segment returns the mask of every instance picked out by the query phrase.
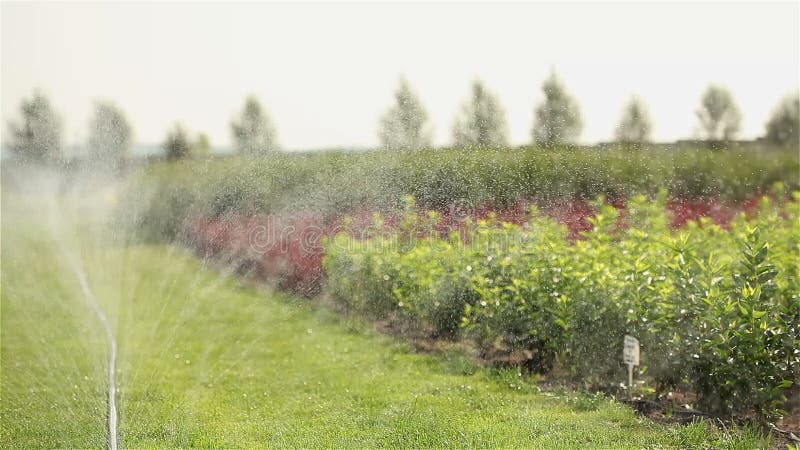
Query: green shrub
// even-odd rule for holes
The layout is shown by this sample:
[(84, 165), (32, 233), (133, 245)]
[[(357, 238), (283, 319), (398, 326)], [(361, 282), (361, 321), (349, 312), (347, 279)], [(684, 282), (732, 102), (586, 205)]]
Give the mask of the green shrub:
[[(763, 198), (760, 212), (751, 217), (741, 214), (725, 229), (705, 219), (673, 231), (667, 214), (665, 190), (653, 197), (633, 196), (624, 211), (608, 206), (602, 197), (596, 203), (592, 230), (570, 243), (566, 229), (533, 208), (524, 227), (488, 219), (466, 228), (467, 236), (454, 235), (444, 240), (421, 230), (430, 229), (437, 216), (407, 209), (393, 246), (387, 246), (392, 234), (357, 242), (346, 250), (328, 246), (325, 267), (333, 284), (354, 283), (362, 287), (344, 289), (343, 302), (361, 301), (397, 306), (398, 317), (433, 330), (434, 334), (453, 336), (458, 315), (463, 333), (487, 355), (503, 351), (525, 355), (525, 364), (533, 370), (546, 371), (558, 364), (591, 386), (616, 385), (625, 379), (620, 346), (626, 334), (639, 338), (643, 360), (638, 374), (658, 392), (676, 389), (698, 393), (700, 407), (719, 415), (755, 410), (768, 417), (780, 408), (785, 391), (800, 375), (800, 289), (797, 259), (800, 242), (800, 194), (788, 202), (781, 186), (772, 201)], [(369, 292), (370, 284), (381, 293)]]
[(731, 285), (716, 298), (711, 298), (701, 327), (709, 331), (699, 346), (698, 362), (695, 371), (697, 389), (704, 405), (716, 412), (738, 411), (745, 405), (767, 413), (774, 411), (783, 399), (782, 392), (796, 381), (800, 367), (798, 323), (800, 318), (800, 302), (796, 293), (780, 292), (775, 279), (779, 273), (777, 266), (771, 262), (769, 244), (764, 240), (757, 226), (744, 231), (739, 261), (732, 276)]
[(388, 317), (397, 307), (397, 302), (392, 294), (392, 288), (395, 280), (394, 269), (382, 258), (382, 254), (391, 255), (391, 252), (385, 250), (391, 243), (379, 239), (360, 241), (352, 238), (346, 234), (341, 234), (325, 242), (329, 250), (323, 264), (325, 271), (330, 275), (327, 280), (327, 290), (333, 299), (350, 311), (366, 315), (371, 318), (383, 319)]
[(463, 325), (484, 351), (496, 349), (521, 350), (528, 355), (530, 368), (541, 373), (552, 368), (557, 354), (564, 342), (556, 337), (565, 336), (564, 330), (567, 325), (564, 311), (567, 300), (564, 294), (565, 279), (559, 261), (568, 231), (549, 219), (531, 221), (527, 230), (514, 225), (504, 223), (500, 228), (486, 222), (478, 228), (476, 238), (471, 245), (479, 250), (472, 263), (474, 275), (469, 279), (478, 296), (477, 302), (467, 307)]

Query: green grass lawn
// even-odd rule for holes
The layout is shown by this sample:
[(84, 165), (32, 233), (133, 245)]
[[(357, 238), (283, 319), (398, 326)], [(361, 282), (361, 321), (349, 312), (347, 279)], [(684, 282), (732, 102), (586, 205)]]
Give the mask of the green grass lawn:
[(86, 305), (77, 280), (64, 255), (77, 256), (95, 294), (112, 318), (119, 343), (118, 374), (121, 448), (224, 447), (440, 447), (649, 448), (695, 447), (752, 448), (766, 444), (762, 438), (740, 430), (727, 435), (701, 423), (685, 427), (657, 425), (608, 400), (593, 401), (581, 394), (545, 394), (512, 370), (494, 371), (477, 367), (466, 357), (456, 354), (434, 356), (415, 354), (409, 346), (304, 300), (257, 290), (205, 267), (202, 262), (177, 247), (114, 244), (95, 217), (95, 209), (69, 199), (50, 208), (39, 199), (13, 197), (4, 192), (2, 207), (2, 380), (0, 412), (2, 448), (97, 447), (106, 446), (106, 343), (100, 325)]

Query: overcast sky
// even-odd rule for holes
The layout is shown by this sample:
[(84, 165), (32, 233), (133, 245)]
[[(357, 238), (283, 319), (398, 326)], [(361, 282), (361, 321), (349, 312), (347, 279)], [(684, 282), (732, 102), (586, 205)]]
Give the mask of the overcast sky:
[(94, 100), (112, 99), (128, 114), (138, 142), (161, 143), (168, 127), (178, 120), (194, 131), (208, 132), (214, 145), (230, 144), (229, 124), (248, 94), (256, 94), (272, 114), (283, 146), (290, 149), (377, 145), (376, 127), (379, 116), (390, 103), (400, 74), (405, 75), (420, 96), (434, 123), (436, 144), (450, 143), (453, 118), (468, 94), (470, 82), (478, 77), (498, 95), (507, 112), (512, 143), (529, 142), (534, 106), (542, 99), (540, 84), (553, 67), (580, 102), (585, 123), (582, 142), (610, 140), (624, 103), (636, 92), (648, 103), (655, 122), (654, 138), (667, 141), (692, 135), (696, 128), (695, 112), (703, 89), (711, 82), (729, 87), (744, 115), (742, 138), (759, 136), (771, 109), (785, 94), (798, 87), (800, 72), (800, 3), (718, 3), (424, 3), (274, 3), (270, 4), (192, 3), (9, 3), (2, 4), (2, 122), (18, 117), (19, 102), (38, 88), (49, 96), (64, 121), (66, 141), (71, 144), (85, 140)]

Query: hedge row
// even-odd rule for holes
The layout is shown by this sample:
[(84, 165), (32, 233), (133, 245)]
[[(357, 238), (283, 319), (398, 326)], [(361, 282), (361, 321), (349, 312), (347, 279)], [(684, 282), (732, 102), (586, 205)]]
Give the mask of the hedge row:
[(800, 272), (796, 258), (800, 247), (800, 193), (794, 193), (794, 201), (771, 201), (765, 197), (756, 216), (738, 215), (725, 229), (706, 219), (676, 230), (670, 226), (665, 193), (656, 197), (634, 196), (623, 210), (598, 201), (591, 231), (583, 232), (583, 238), (571, 243), (566, 228), (533, 208), (524, 226), (484, 220), (467, 227), (465, 232), (441, 238), (432, 232), (439, 216), (409, 208), (400, 226), (363, 240), (344, 232), (326, 242), (324, 265), (330, 294), (350, 311), (421, 328), (439, 336), (470, 338), (484, 354), (520, 355), (530, 368), (544, 373), (557, 367), (593, 386), (615, 385), (626, 379), (620, 351), (625, 334), (639, 338), (643, 353), (638, 375), (658, 394), (676, 389), (697, 394), (700, 407), (720, 415), (756, 410), (768, 416), (779, 408), (788, 387), (800, 377)]
[(727, 203), (741, 201), (781, 180), (791, 189), (800, 188), (798, 152), (761, 149), (743, 149), (722, 151), (660, 148), (649, 149), (597, 148), (543, 150), (535, 148), (460, 150), (337, 152), (310, 154), (280, 154), (260, 159), (233, 157), (154, 164), (136, 175), (122, 202), (123, 217), (135, 216), (140, 229), (148, 239), (174, 239), (185, 226), (187, 219), (236, 214), (311, 213), (329, 218), (362, 209), (388, 211), (402, 207), (402, 198), (413, 195), (422, 207), (443, 211), (450, 207), (473, 208), (483, 205), (501, 208), (522, 199), (534, 201), (543, 206), (567, 199), (593, 199), (600, 195), (613, 199), (625, 199), (637, 194), (654, 195), (666, 188), (673, 199), (717, 199)]

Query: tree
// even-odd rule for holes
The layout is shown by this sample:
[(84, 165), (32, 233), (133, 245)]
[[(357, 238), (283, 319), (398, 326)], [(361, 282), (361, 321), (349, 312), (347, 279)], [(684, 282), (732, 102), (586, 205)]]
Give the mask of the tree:
[(738, 133), (741, 121), (741, 115), (730, 92), (726, 88), (715, 85), (710, 85), (701, 98), (701, 103), (700, 107), (696, 112), (705, 139), (709, 141), (729, 141)]
[(394, 92), (395, 104), (391, 106), (381, 118), (378, 134), (382, 145), (386, 148), (390, 149), (407, 150), (431, 147), (431, 127), (428, 121), (428, 115), (418, 98), (409, 85), (405, 78), (401, 78), (399, 88)]
[(550, 147), (573, 142), (579, 137), (583, 126), (577, 101), (569, 95), (564, 86), (555, 73), (551, 72), (550, 76), (543, 82), (542, 89), (545, 99), (535, 110), (535, 120), (532, 130), (532, 136), (535, 143), (546, 147)]
[(88, 142), (89, 154), (93, 161), (108, 164), (119, 164), (127, 157), (130, 150), (132, 135), (132, 130), (123, 112), (113, 103), (105, 102), (97, 102), (95, 106), (95, 112), (90, 124), (90, 137)]
[(505, 113), (496, 96), (485, 88), (479, 80), (475, 80), (472, 87), (472, 98), (464, 104), (456, 119), (453, 132), (455, 146), (471, 148), (502, 147), (507, 145), (507, 128)]
[(206, 133), (199, 133), (196, 140), (193, 145), (192, 154), (199, 156), (209, 156), (212, 152), (212, 148), (210, 140)]
[(186, 131), (180, 124), (175, 124), (172, 130), (168, 132), (167, 137), (163, 145), (168, 160), (177, 160), (189, 157), (192, 147)]
[(622, 117), (616, 131), (616, 137), (618, 142), (632, 144), (641, 144), (650, 141), (650, 137), (652, 129), (652, 121), (649, 112), (640, 97), (634, 95), (624, 109)]
[(251, 96), (246, 99), (245, 105), (242, 111), (240, 121), (231, 123), (232, 132), (237, 150), (242, 154), (254, 156), (258, 155), (262, 156), (278, 149), (277, 140), (277, 133), (268, 115), (262, 108), (258, 100), (255, 96)]
[(788, 145), (792, 144), (797, 145), (800, 138), (800, 134), (798, 131), (800, 128), (800, 91), (786, 96), (776, 107), (773, 111), (772, 115), (766, 125), (766, 139), (769, 141), (778, 145)]
[(61, 157), (62, 149), (62, 128), (61, 121), (52, 108), (48, 99), (37, 90), (30, 100), (22, 99), (20, 110), (24, 121), (21, 125), (12, 122), (8, 123), (12, 141), (8, 143), (10, 149), (25, 162), (44, 163), (55, 162)]

